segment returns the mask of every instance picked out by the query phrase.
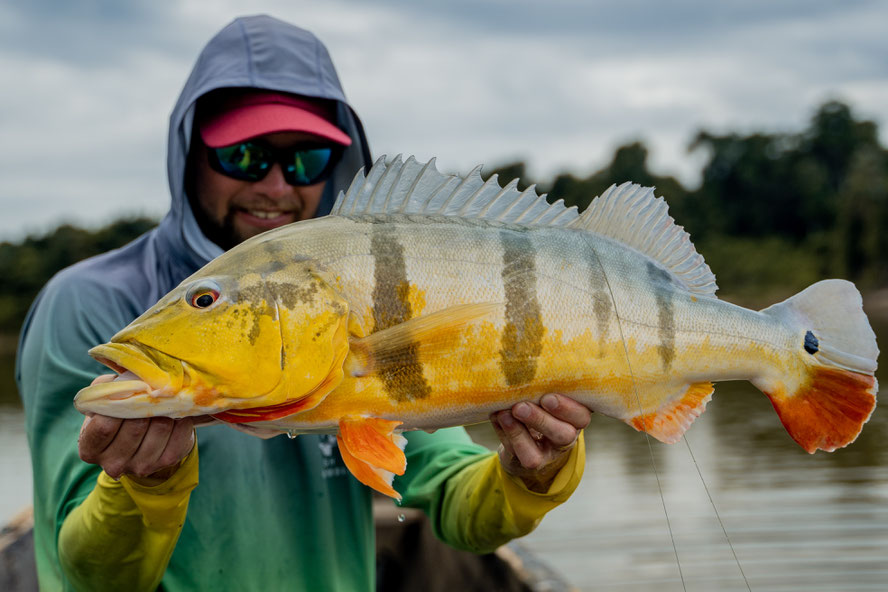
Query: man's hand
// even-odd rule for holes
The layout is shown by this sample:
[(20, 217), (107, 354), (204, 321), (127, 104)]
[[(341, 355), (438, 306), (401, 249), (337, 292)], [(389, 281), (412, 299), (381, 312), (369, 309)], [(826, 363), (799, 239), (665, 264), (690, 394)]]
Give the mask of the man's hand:
[(491, 415), (491, 422), (502, 443), (499, 454), (504, 469), (509, 473), (520, 478), (531, 491), (544, 492), (549, 488), (555, 476), (566, 462), (579, 434), (591, 422), (591, 410), (564, 395), (545, 394), (538, 405), (528, 402), (519, 402), (510, 409), (497, 412)]
[[(181, 462), (194, 446), (194, 418), (174, 419), (162, 417), (139, 419), (120, 419), (90, 413), (85, 419), (82, 425), (78, 442), (80, 458), (86, 462), (100, 465), (110, 477), (117, 479), (124, 474), (134, 477), (142, 485), (157, 485), (173, 475)], [(92, 383), (112, 381), (116, 375), (102, 375)]]

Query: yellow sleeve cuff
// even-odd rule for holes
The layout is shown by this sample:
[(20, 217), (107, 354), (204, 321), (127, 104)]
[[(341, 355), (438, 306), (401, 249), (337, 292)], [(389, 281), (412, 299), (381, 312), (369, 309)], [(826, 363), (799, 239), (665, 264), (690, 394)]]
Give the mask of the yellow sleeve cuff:
[(197, 447), (195, 446), (175, 473), (166, 481), (154, 487), (143, 486), (126, 477), (117, 482), (102, 471), (92, 492), (65, 518), (59, 533), (58, 548), (61, 565), (73, 588), (93, 591), (116, 590), (150, 591), (156, 589), (164, 573), (184, 522), (190, 492), (197, 483), (198, 469)]
[(582, 476), (585, 462), (585, 452), (582, 433), (565, 463), (546, 492), (538, 493), (529, 490), (521, 479), (508, 474), (503, 468), (498, 456), (493, 453), (468, 466), (457, 476), (448, 491), (446, 506), (449, 510), (441, 524), (443, 538), (455, 546), (476, 552), (489, 552), (512, 539), (528, 534), (537, 526), (545, 514), (568, 499), (579, 483)]
[[(183, 459), (179, 468), (169, 479), (155, 486), (143, 485), (126, 476), (121, 477), (120, 483), (141, 513), (143, 522), (146, 527), (154, 529), (162, 529), (181, 528), (184, 522), (191, 491), (197, 486), (199, 473), (198, 465), (198, 448), (196, 443), (190, 453)], [(99, 478), (111, 479), (103, 471)]]
[(513, 513), (516, 523), (527, 529), (525, 534), (532, 531), (544, 515), (568, 499), (579, 485), (585, 467), (585, 447), (582, 431), (565, 464), (556, 475), (547, 491), (540, 494), (529, 490), (521, 479), (506, 472), (500, 462), (496, 463), (499, 477), (503, 484), (504, 496)]

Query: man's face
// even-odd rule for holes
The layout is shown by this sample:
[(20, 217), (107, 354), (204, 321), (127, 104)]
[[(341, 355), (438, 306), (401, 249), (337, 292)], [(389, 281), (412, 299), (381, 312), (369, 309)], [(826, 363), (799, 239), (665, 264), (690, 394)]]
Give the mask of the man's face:
[[(317, 211), (326, 182), (308, 186), (292, 186), (285, 181), (279, 164), (275, 163), (264, 178), (255, 182), (237, 180), (217, 172), (210, 167), (207, 155), (207, 149), (201, 142), (193, 162), (193, 183), (189, 189), (192, 199), (192, 207), (201, 229), (208, 238), (226, 250), (264, 231), (298, 221), (312, 218)], [(283, 148), (306, 142), (317, 138), (307, 134), (295, 132), (280, 132), (259, 137), (261, 141), (276, 148)]]

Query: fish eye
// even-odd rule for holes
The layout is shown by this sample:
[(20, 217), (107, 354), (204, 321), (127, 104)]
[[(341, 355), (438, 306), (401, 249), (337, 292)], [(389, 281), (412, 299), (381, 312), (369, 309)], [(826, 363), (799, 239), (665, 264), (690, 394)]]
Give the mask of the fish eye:
[(206, 281), (198, 284), (190, 289), (186, 299), (193, 308), (204, 309), (211, 307), (218, 299), (220, 295), (220, 287), (214, 282), (210, 281)]

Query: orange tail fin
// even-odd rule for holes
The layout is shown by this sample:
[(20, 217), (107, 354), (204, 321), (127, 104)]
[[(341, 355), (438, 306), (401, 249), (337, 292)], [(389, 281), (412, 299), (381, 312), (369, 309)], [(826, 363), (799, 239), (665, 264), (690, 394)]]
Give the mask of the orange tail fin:
[(794, 393), (776, 392), (766, 392), (790, 436), (810, 454), (820, 449), (831, 452), (849, 444), (855, 440), (875, 408), (876, 379), (872, 376), (823, 366), (814, 368), (809, 377), (809, 381)]
[(765, 378), (753, 382), (768, 396), (791, 437), (810, 453), (820, 450), (833, 451), (854, 441), (875, 408), (878, 386), (874, 374), (877, 367), (878, 349), (874, 334), (862, 309), (862, 299), (853, 284), (840, 280), (827, 280), (815, 284), (790, 299), (761, 311), (798, 330), (795, 365), (799, 371), (782, 378)]

